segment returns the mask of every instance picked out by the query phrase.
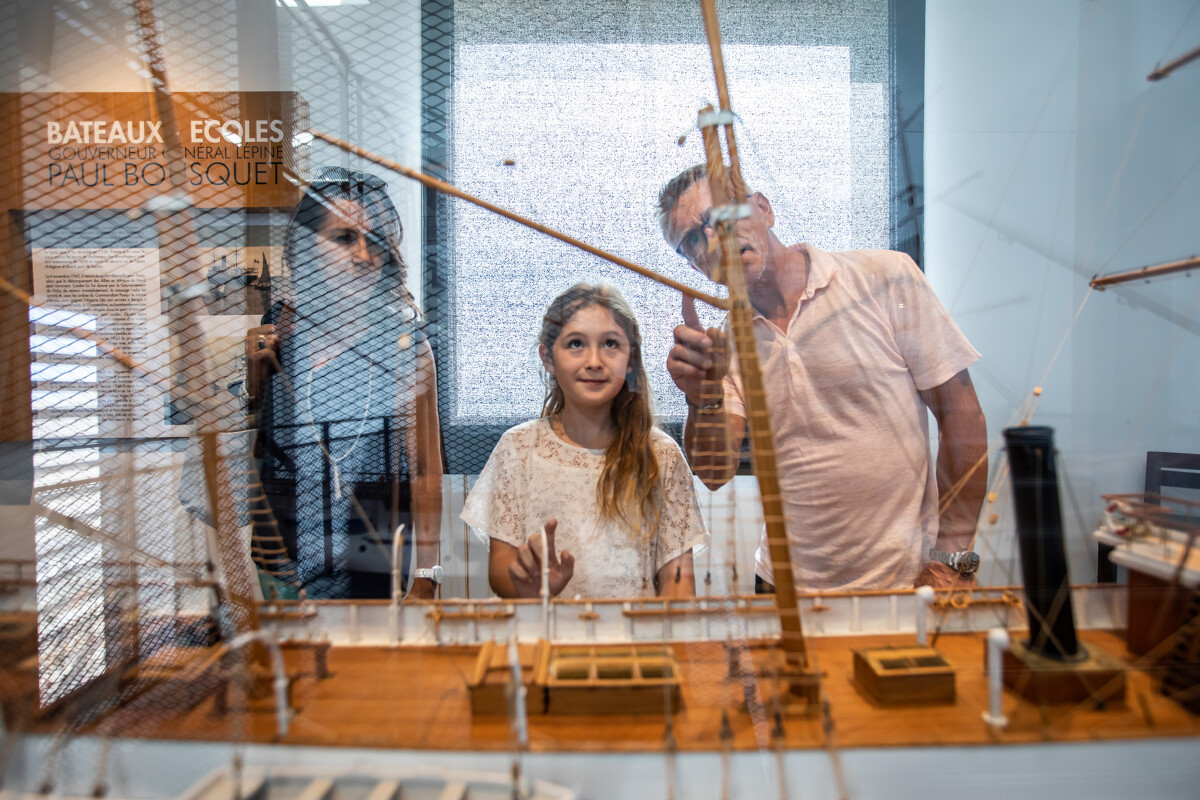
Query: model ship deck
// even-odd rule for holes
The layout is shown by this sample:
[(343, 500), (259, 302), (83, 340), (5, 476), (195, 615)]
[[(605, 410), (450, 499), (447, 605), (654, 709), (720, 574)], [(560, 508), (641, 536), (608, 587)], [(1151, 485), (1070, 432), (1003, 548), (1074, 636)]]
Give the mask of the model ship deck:
[[(189, 709), (157, 708), (151, 689), (127, 707), (114, 709), (78, 733), (113, 731), (124, 737), (187, 740), (278, 742), (296, 745), (344, 746), (462, 751), (511, 751), (515, 741), (508, 715), (472, 716), (468, 684), (480, 647), (453, 645), (406, 647), (330, 647), (327, 653), (328, 677), (318, 680), (311, 650), (285, 650), (293, 681), (292, 702), (295, 712), (289, 732), (281, 739), (276, 737), (276, 718), (270, 697), (241, 704), (236, 691), (226, 700), (222, 687), (206, 686), (202, 699)], [(1149, 672), (1136, 668), (1129, 670), (1127, 702), (1098, 709), (1091, 704), (1037, 706), (1006, 692), (1007, 729), (993, 733), (980, 717), (987, 704), (983, 633), (958, 633), (939, 636), (935, 645), (956, 670), (957, 696), (952, 704), (884, 708), (867, 699), (854, 685), (853, 649), (911, 644), (911, 635), (815, 638), (809, 643), (833, 719), (838, 747), (928, 746), (1107, 740), (1200, 735), (1200, 719), (1159, 693)], [(752, 750), (782, 745), (788, 748), (827, 748), (822, 716), (768, 704), (756, 718), (747, 713), (741, 679), (728, 679), (729, 654), (720, 642), (671, 644), (682, 673), (682, 706), (672, 716), (675, 746), (681, 751)], [(536, 752), (658, 751), (666, 748), (666, 704), (660, 703), (640, 714), (529, 715), (529, 748)], [(1124, 639), (1109, 631), (1083, 631), (1082, 641), (1125, 658)], [(772, 738), (775, 710), (781, 711), (782, 739)], [(728, 714), (732, 736), (722, 737), (722, 714)]]

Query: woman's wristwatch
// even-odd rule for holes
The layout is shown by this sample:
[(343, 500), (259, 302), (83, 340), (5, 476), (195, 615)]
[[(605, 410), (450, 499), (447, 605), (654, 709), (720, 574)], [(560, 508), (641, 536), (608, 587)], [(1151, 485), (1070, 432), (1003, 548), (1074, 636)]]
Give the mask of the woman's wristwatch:
[(425, 578), (430, 580), (436, 585), (441, 585), (443, 578), (443, 568), (439, 565), (435, 565), (430, 568), (419, 568), (414, 570), (413, 577), (415, 579)]

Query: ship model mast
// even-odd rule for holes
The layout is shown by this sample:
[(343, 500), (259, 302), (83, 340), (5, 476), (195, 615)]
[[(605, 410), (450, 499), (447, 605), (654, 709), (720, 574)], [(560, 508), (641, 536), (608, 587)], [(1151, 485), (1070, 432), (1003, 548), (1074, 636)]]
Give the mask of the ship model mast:
[[(730, 299), (729, 317), (744, 389), (747, 423), (755, 472), (758, 479), (770, 557), (775, 577), (776, 601), (780, 617), (781, 641), (785, 663), (779, 675), (788, 685), (791, 694), (815, 702), (819, 692), (816, 676), (810, 669), (798, 605), (776, 464), (775, 444), (753, 329), (753, 315), (739, 251), (737, 220), (750, 214), (738, 157), (732, 111), (723, 60), (715, 0), (701, 0), (720, 108), (715, 113), (710, 105), (701, 111), (697, 121), (702, 133), (706, 157), (706, 167), (713, 204), (712, 214), (720, 248), (720, 271), (717, 278), (728, 287)], [(728, 161), (722, 151), (718, 128), (723, 128)]]

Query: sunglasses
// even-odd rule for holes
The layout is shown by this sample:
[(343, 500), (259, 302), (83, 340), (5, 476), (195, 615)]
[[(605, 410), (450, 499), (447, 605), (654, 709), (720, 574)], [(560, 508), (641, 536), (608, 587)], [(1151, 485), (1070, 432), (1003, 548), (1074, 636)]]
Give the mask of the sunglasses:
[(352, 185), (360, 192), (386, 190), (387, 183), (379, 177), (372, 174), (338, 167), (326, 167), (309, 184), (310, 188), (319, 189), (334, 186), (340, 186), (344, 191), (349, 192)]
[(712, 209), (704, 211), (699, 225), (686, 232), (676, 248), (676, 253), (694, 266), (708, 253), (709, 242), (707, 230), (713, 227), (710, 220)]

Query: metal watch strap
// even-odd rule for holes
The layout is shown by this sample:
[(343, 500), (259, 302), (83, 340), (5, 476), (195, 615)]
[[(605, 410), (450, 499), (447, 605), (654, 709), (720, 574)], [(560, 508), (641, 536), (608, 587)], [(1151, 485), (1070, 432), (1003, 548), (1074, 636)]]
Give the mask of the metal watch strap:
[(963, 575), (969, 575), (974, 573), (978, 570), (980, 563), (980, 557), (974, 551), (959, 551), (951, 553), (940, 551), (935, 548), (930, 548), (928, 555), (930, 559), (946, 565)]
[(419, 568), (414, 571), (413, 575), (414, 579), (419, 579), (423, 578), (431, 580), (437, 585), (441, 585), (444, 575), (443, 568), (439, 565), (435, 565), (430, 568)]
[(724, 404), (723, 397), (718, 398), (702, 405), (695, 404), (685, 398), (688, 406), (696, 411), (701, 413), (722, 410)]

